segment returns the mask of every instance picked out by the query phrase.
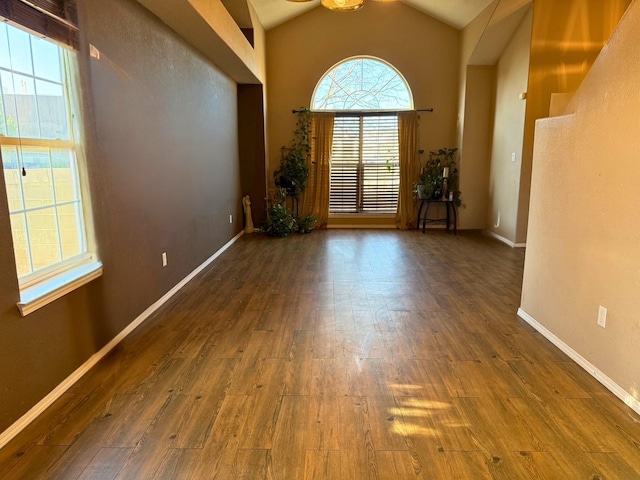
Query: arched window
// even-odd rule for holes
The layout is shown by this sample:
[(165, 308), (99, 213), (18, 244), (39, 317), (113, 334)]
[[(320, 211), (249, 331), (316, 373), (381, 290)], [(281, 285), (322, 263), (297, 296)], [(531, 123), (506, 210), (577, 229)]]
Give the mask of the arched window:
[(357, 213), (384, 214), (395, 213), (397, 208), (399, 184), (399, 155), (397, 111), (413, 109), (413, 101), (410, 88), (401, 74), (393, 67), (384, 61), (369, 57), (354, 57), (345, 60), (332, 67), (319, 81), (313, 94), (311, 110), (336, 111), (331, 158), (330, 193), (329, 212), (333, 214), (342, 213)]
[(321, 79), (315, 89), (311, 106), (311, 110), (319, 110), (340, 111), (344, 110), (379, 111), (391, 110), (393, 111), (413, 109), (413, 101), (410, 89), (406, 81), (396, 69), (384, 61), (370, 57), (352, 57), (341, 62), (331, 68)]

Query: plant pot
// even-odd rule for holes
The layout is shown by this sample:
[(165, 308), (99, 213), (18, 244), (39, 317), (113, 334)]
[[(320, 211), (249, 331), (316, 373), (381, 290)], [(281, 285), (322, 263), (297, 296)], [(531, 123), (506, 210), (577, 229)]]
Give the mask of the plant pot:
[(420, 199), (428, 199), (432, 197), (433, 189), (431, 186), (429, 186), (421, 184), (416, 186), (416, 190), (417, 196)]
[(285, 189), (287, 194), (288, 195), (292, 196), (297, 197), (297, 190), (295, 182), (294, 182), (287, 178), (282, 176), (280, 176), (278, 181), (276, 184), (277, 186)]

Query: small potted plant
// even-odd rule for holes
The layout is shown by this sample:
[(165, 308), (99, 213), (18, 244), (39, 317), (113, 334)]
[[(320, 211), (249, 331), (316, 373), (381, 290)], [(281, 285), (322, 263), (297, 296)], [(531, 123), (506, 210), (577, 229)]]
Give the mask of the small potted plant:
[(313, 214), (308, 214), (303, 217), (296, 219), (298, 230), (298, 232), (303, 234), (307, 233), (311, 233), (314, 229), (317, 221), (317, 219)]
[(267, 235), (275, 237), (284, 237), (296, 231), (298, 227), (293, 213), (284, 206), (284, 202), (286, 195), (286, 190), (283, 188), (277, 188), (276, 193), (276, 198), (269, 201), (271, 205), (267, 211), (267, 219), (264, 226), (264, 230)]
[[(428, 160), (425, 163), (418, 178), (414, 183), (414, 193), (417, 198), (422, 199), (441, 199), (443, 195), (443, 186), (446, 173), (448, 191), (452, 193), (453, 201), (456, 206), (460, 206), (459, 173), (455, 156), (458, 149), (443, 148), (436, 151), (430, 151)], [(419, 153), (422, 154), (424, 151), (420, 149)]]

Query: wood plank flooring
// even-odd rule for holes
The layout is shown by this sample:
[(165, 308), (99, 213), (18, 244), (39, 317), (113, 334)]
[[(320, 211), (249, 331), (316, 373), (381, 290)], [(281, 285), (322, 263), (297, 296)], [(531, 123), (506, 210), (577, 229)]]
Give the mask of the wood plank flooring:
[(524, 253), (477, 234), (446, 235), (442, 232), (358, 231), (333, 230), (281, 239), (246, 234), (161, 310), (127, 338), (0, 453), (0, 479), (338, 479), (640, 479), (640, 418), (515, 315), (519, 302)]

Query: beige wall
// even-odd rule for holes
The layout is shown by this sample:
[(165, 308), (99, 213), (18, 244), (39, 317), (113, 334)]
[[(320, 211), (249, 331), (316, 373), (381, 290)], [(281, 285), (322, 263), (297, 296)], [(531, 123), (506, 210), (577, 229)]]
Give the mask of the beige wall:
[(342, 15), (319, 7), (267, 32), (267, 59), (269, 172), (273, 171), (279, 165), (279, 148), (289, 142), (296, 118), (291, 113), (292, 109), (309, 105), (316, 84), (327, 70), (345, 58), (358, 55), (369, 55), (381, 58), (390, 63), (404, 75), (412, 90), (416, 109), (434, 107), (434, 112), (421, 114), (421, 145), (425, 150), (456, 146), (456, 128), (459, 55), (459, 31), (398, 2), (389, 3), (371, 2), (363, 10)]
[[(531, 10), (526, 15), (499, 59), (496, 69), (495, 98), (495, 110), (490, 165), (489, 193), (486, 229), (515, 244), (518, 213), (518, 202), (523, 142), (526, 102), (518, 98), (520, 94), (527, 91), (532, 20), (533, 16)], [(516, 157), (515, 161), (511, 161), (514, 153)]]
[(459, 124), (459, 145), (462, 141), (462, 137), (464, 117), (465, 99), (466, 86), (467, 82), (466, 77), (466, 68), (469, 64), (473, 53), (489, 23), (500, 0), (495, 0), (488, 6), (461, 31), (460, 38), (460, 66), (459, 101), (459, 116), (458, 120)]
[(487, 221), (489, 172), (490, 168), (491, 135), (494, 107), (495, 66), (470, 65), (465, 67), (466, 79), (464, 121), (464, 132), (462, 139), (460, 162), (460, 189), (462, 193), (463, 208), (459, 209), (459, 227), (465, 229), (485, 229)]
[[(201, 53), (237, 82), (251, 84), (264, 83), (263, 34), (261, 26), (254, 31), (255, 49), (249, 42), (233, 18), (220, 0), (137, 0)], [(254, 10), (250, 8), (252, 22), (256, 19)]]
[(487, 189), (489, 166), (488, 158), (490, 147), (489, 125), (493, 115), (494, 68), (490, 66), (470, 66), (469, 62), (473, 53), (489, 23), (500, 0), (495, 0), (461, 31), (460, 70), (457, 142), (459, 148), (460, 172), (460, 187), (464, 207), (459, 210), (459, 228), (480, 229), (485, 228), (488, 196)]
[(458, 145), (462, 145), (462, 139), (464, 130), (465, 108), (466, 104), (465, 100), (467, 80), (467, 74), (466, 69), (469, 62), (474, 51), (490, 21), (491, 17), (494, 12), (499, 0), (496, 0), (487, 7), (462, 30), (460, 36), (460, 78), (458, 94), (459, 95), (458, 114)]
[(523, 155), (518, 208), (518, 216), (516, 242), (526, 242), (527, 230), (535, 119), (548, 117), (551, 94), (575, 91), (578, 87), (629, 4), (631, 0), (535, 0), (530, 68)]
[[(459, 128), (458, 137), (461, 149), (461, 189), (463, 193), (464, 208), (460, 210), (460, 227), (470, 229), (485, 229), (489, 226), (490, 182), (491, 156), (494, 131), (495, 84), (496, 66), (501, 56), (511, 41), (522, 22), (523, 18), (530, 10), (531, 0), (496, 0), (462, 30), (461, 67)], [(523, 52), (527, 58), (529, 52)]]
[[(640, 243), (640, 204), (637, 199), (640, 188), (640, 101), (637, 82), (640, 77), (640, 2), (635, 0), (620, 25), (586, 77), (570, 106), (573, 115), (538, 121), (534, 151), (530, 214), (521, 308), (630, 394), (636, 401), (640, 400), (640, 322), (638, 313), (640, 258), (638, 247)], [(607, 328), (603, 329), (596, 324), (599, 304), (608, 308)]]
[(266, 80), (266, 31), (260, 22), (253, 6), (249, 0), (247, 1), (253, 29), (254, 67), (263, 86)]

